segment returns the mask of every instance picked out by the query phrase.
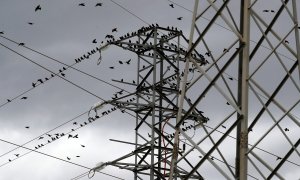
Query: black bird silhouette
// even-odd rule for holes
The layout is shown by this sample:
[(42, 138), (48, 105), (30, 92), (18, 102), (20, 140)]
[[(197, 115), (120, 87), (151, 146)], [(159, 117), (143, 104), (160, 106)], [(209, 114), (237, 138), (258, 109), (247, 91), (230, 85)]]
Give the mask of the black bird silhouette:
[(121, 61), (119, 61), (119, 64), (123, 64), (123, 62)]
[(68, 138), (74, 137), (70, 134), (69, 133)]
[(230, 80), (233, 80), (233, 78), (231, 77), (227, 78)]
[(117, 32), (117, 28), (113, 28), (112, 31), (113, 32)]
[(40, 5), (36, 6), (35, 11), (35, 12), (39, 10), (41, 10), (41, 6)]
[(9, 99), (7, 99), (7, 102), (11, 102), (11, 100)]
[(20, 43), (17, 45), (22, 46), (26, 45), (24, 44), (26, 43)]
[(43, 83), (42, 79), (38, 79), (37, 81), (41, 83)]
[(77, 4), (80, 6), (85, 6), (85, 3), (79, 3), (81, 4)]
[(131, 60), (130, 58), (127, 62), (126, 60), (126, 64), (128, 64), (129, 65)]
[(35, 23), (31, 22), (28, 22), (29, 25), (33, 25)]
[(230, 105), (230, 103), (228, 102), (225, 103), (228, 105)]
[(46, 77), (45, 80), (46, 81), (50, 79)]
[(68, 160), (71, 160), (71, 158), (67, 157)]
[(289, 129), (287, 128), (285, 128), (284, 131), (289, 131)]
[(207, 55), (209, 57), (212, 55), (208, 52), (206, 52), (205, 55)]
[(19, 157), (19, 154), (15, 154), (16, 157)]
[(277, 157), (276, 161), (282, 159), (281, 157)]
[(65, 67), (62, 68), (65, 72), (66, 68)]
[(65, 74), (63, 73), (60, 74), (64, 77), (65, 77)]
[(263, 12), (269, 12), (269, 10), (265, 10), (267, 9), (263, 10)]
[(100, 6), (102, 6), (102, 3), (97, 3), (95, 6), (95, 7)]
[(81, 145), (81, 147), (86, 147), (83, 145)]
[(80, 157), (78, 154), (76, 157)]
[(269, 10), (273, 13), (275, 13), (275, 11), (273, 10)]
[(91, 42), (95, 44), (97, 43), (97, 40), (95, 39)]
[(4, 34), (4, 31), (1, 31), (0, 34)]
[(284, 40), (285, 43), (288, 44), (289, 44), (289, 41), (288, 40)]
[(73, 122), (73, 125), (77, 125), (77, 122)]
[(25, 97), (23, 97), (20, 99), (26, 100), (28, 98), (24, 96)]
[(78, 134), (77, 133), (74, 137), (73, 135), (73, 138), (78, 138)]
[(178, 17), (177, 20), (182, 20), (183, 17)]
[(28, 129), (31, 127), (27, 126), (24, 128)]
[(9, 162), (11, 162), (11, 159), (9, 159)]
[(174, 4), (170, 4), (168, 5), (172, 8), (174, 8)]
[(114, 66), (112, 66), (108, 68), (113, 69), (114, 69)]

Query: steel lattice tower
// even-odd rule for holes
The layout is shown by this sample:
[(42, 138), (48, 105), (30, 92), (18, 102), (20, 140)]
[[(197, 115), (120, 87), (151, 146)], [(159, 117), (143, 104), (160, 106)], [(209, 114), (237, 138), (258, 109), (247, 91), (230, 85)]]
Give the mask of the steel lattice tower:
[[(195, 0), (191, 30), (189, 39), (185, 38), (182, 32), (173, 27), (162, 28), (157, 25), (142, 28), (136, 32), (124, 36), (117, 40), (110, 41), (108, 45), (115, 45), (138, 54), (137, 81), (132, 82), (116, 81), (136, 87), (136, 91), (113, 100), (109, 103), (122, 109), (131, 111), (136, 113), (135, 142), (135, 151), (106, 164), (133, 171), (136, 179), (198, 179), (209, 178), (209, 173), (218, 174), (218, 178), (229, 179), (285, 179), (280, 172), (282, 168), (299, 169), (300, 156), (298, 148), (300, 141), (299, 121), (300, 83), (299, 76), (300, 50), (296, 0), (277, 1), (277, 9), (262, 9), (266, 1), (249, 0), (235, 1), (231, 0), (215, 1), (208, 0), (202, 3)], [(279, 142), (282, 146), (273, 146), (272, 141)], [(237, 8), (240, 13), (236, 18)], [(218, 31), (220, 25), (223, 29)]]

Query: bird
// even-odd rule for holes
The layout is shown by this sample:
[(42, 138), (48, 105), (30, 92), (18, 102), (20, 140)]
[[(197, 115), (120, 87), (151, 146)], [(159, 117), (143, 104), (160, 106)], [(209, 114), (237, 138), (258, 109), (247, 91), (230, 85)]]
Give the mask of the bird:
[(289, 131), (289, 129), (287, 128), (285, 128), (284, 131)]
[(223, 52), (229, 52), (229, 50), (225, 48), (224, 47)]
[(275, 11), (273, 10), (269, 10), (273, 13), (275, 13)]
[(26, 45), (24, 44), (26, 43), (22, 43), (22, 42), (17, 45), (22, 46)]
[(24, 128), (28, 129), (31, 127), (27, 126)]
[(113, 28), (112, 31), (113, 32), (117, 32), (117, 28)]
[(85, 3), (81, 3), (79, 4), (77, 5), (79, 6), (85, 6)]
[(42, 135), (41, 137), (37, 138), (40, 140), (44, 138)]
[(86, 147), (83, 145), (81, 145), (81, 147)]
[(288, 40), (284, 40), (285, 43), (288, 44), (289, 44), (289, 41)]
[(73, 122), (73, 125), (77, 125), (77, 122)]
[(127, 62), (126, 60), (126, 64), (128, 64), (129, 65), (131, 60), (130, 58)]
[(97, 43), (97, 40), (95, 39), (91, 42), (95, 44)]
[(114, 69), (114, 66), (112, 66), (108, 68), (113, 69)]
[(100, 6), (102, 6), (102, 3), (97, 3), (95, 6), (95, 7)]
[(16, 157), (19, 157), (19, 154), (15, 154)]
[(208, 52), (206, 52), (205, 55), (207, 55), (209, 57), (212, 55)]
[(11, 159), (9, 159), (9, 162), (11, 162)]
[(11, 102), (11, 100), (9, 99), (7, 99), (7, 102)]
[(71, 158), (67, 157), (68, 160), (71, 160)]
[(4, 34), (4, 31), (0, 31), (0, 34)]
[(69, 133), (68, 138), (74, 137), (70, 134)]
[(78, 154), (76, 157), (80, 157)]
[(277, 157), (276, 161), (282, 159), (281, 157)]
[(43, 83), (42, 79), (38, 79), (37, 81), (41, 83)]
[(35, 23), (31, 22), (28, 22), (29, 25), (33, 25)]
[(65, 74), (63, 73), (60, 74), (64, 77), (65, 77)]
[(230, 105), (230, 103), (228, 102), (225, 103), (228, 105)]
[(24, 96), (25, 97), (23, 97), (20, 99), (26, 100), (28, 98)]
[(182, 20), (183, 17), (178, 17), (177, 20)]
[(73, 138), (78, 138), (78, 134), (77, 133), (74, 137), (73, 135)]
[(227, 78), (230, 80), (233, 80), (233, 78), (231, 77)]
[(66, 69), (66, 67), (61, 68), (65, 71)]
[(174, 8), (174, 4), (170, 4), (168, 5), (172, 8)]
[(123, 62), (121, 61), (119, 61), (119, 64), (123, 64)]
[(267, 9), (263, 10), (263, 12), (269, 12), (269, 10), (265, 10)]
[(36, 5), (35, 12), (37, 12), (39, 10), (41, 10), (41, 6), (39, 4), (37, 7)]

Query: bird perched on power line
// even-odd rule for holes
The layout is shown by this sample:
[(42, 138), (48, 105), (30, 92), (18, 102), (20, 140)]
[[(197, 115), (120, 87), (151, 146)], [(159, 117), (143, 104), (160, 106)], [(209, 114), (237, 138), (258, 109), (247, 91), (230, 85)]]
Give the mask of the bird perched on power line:
[(112, 66), (108, 68), (113, 69), (114, 69), (114, 66)]
[(27, 126), (24, 128), (28, 129), (31, 127)]
[(17, 45), (22, 46), (26, 45), (24, 44), (26, 43), (22, 43), (22, 42)]
[(231, 77), (227, 78), (230, 80), (233, 80), (233, 78)]
[(7, 102), (11, 102), (11, 100), (9, 99), (7, 99)]
[(31, 22), (28, 22), (29, 25), (33, 25), (35, 23)]
[(36, 83), (32, 82), (32, 86), (33, 88), (36, 87)]
[(4, 34), (4, 31), (1, 31), (0, 34)]
[(268, 12), (270, 11), (266, 9), (264, 10), (262, 11), (264, 12)]
[(41, 10), (41, 6), (39, 4), (37, 7), (36, 5), (35, 12), (37, 12), (39, 10)]
[(81, 145), (81, 147), (85, 147), (85, 145)]
[(97, 3), (95, 6), (95, 7), (100, 6), (104, 5), (102, 4), (104, 3)]
[(85, 3), (81, 3), (79, 4), (77, 5), (79, 6), (85, 6)]
[(20, 98), (23, 100), (26, 100), (28, 98), (24, 96), (25, 97)]
[(19, 154), (13, 154), (17, 157), (19, 157)]
[(91, 42), (95, 44), (97, 43), (97, 40), (95, 39)]
[(121, 61), (117, 61), (120, 63), (118, 64), (123, 64), (123, 62)]
[(117, 28), (113, 28), (112, 31), (113, 32), (117, 32)]
[(67, 157), (68, 160), (71, 160), (71, 158)]
[(168, 5), (172, 8), (174, 8), (174, 4), (170, 4)]
[(182, 20), (183, 17), (178, 17), (177, 20)]
[(41, 79), (36, 80), (41, 83), (43, 83), (43, 80)]

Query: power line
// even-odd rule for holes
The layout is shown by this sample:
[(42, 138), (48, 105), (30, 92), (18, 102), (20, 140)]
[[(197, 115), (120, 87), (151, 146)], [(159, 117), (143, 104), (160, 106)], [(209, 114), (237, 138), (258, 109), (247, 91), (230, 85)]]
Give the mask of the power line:
[[(74, 63), (70, 65), (69, 65), (58, 60), (45, 54), (31, 48), (27, 46), (23, 45), (22, 47), (23, 47), (29, 50), (45, 57), (51, 60), (59, 63), (63, 65), (67, 66), (67, 69), (70, 68), (81, 73), (93, 78), (99, 81), (107, 84), (120, 90), (125, 90), (112, 84), (108, 82), (97, 77), (83, 71), (74, 67), (73, 66), (79, 63)], [(0, 37), (1, 37), (12, 42), (16, 44), (20, 44), (19, 43), (9, 38), (2, 35), (0, 35)]]
[[(50, 130), (49, 130), (46, 132), (28, 141), (21, 145), (22, 146), (23, 146), (35, 140), (44, 135), (46, 135), (46, 134), (51, 132), (67, 124), (72, 121), (73, 121), (78, 118), (88, 113), (88, 111), (87, 111), (83, 113), (82, 113), (71, 119), (61, 124)], [(16, 147), (18, 148), (15, 148), (1, 155), (0, 154), (0, 158), (20, 148), (21, 147)], [(0, 166), (1, 168), (1, 164)]]
[(60, 78), (73, 85), (82, 90), (95, 97), (97, 97), (97, 98), (102, 100), (105, 101), (104, 99), (97, 95), (80, 86), (65, 78), (59, 75), (59, 73), (56, 73), (45, 67), (41, 65), (29, 58), (8, 47), (8, 46), (3, 45), (5, 44), (0, 43), (0, 45), (4, 47), (18, 55), (29, 61), (34, 64), (51, 73), (54, 74)]
[[(81, 167), (89, 170), (93, 170), (93, 169), (83, 165), (80, 165), (80, 164), (65, 160), (55, 156), (44, 153), (36, 150), (32, 149), (19, 145), (15, 143), (10, 142), (0, 138), (0, 141), (16, 146), (18, 146), (20, 148), (26, 149), (32, 151), (30, 152), (35, 152), (48, 157), (55, 159), (71, 164), (75, 165), (79, 167)], [(120, 178), (106, 173), (100, 172), (99, 173), (110, 176), (111, 177), (117, 178), (118, 179), (122, 179)]]

